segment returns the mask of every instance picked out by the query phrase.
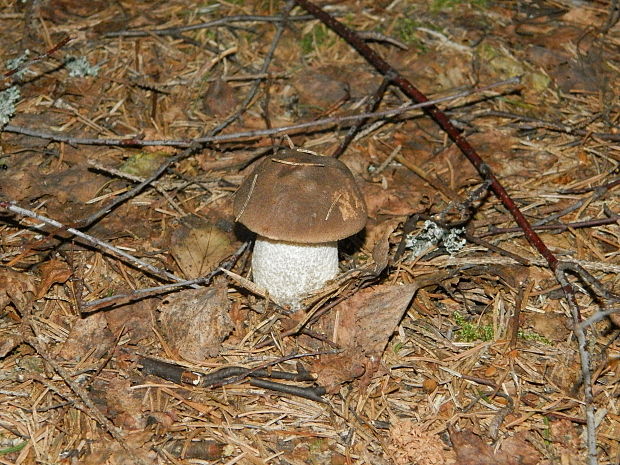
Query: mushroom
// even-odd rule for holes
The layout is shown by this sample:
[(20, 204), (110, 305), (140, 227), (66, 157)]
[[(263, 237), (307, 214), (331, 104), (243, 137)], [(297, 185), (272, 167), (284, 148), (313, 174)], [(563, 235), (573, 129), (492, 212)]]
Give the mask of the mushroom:
[(257, 234), (252, 259), (252, 272), (254, 282), (268, 291), (271, 298), (280, 304), (298, 308), (303, 295), (317, 290), (338, 274), (338, 256), (337, 241), (359, 232), (365, 225), (367, 218), (366, 206), (360, 190), (347, 166), (337, 159), (286, 148), (275, 155), (265, 158), (243, 182), (235, 195), (234, 208), (235, 219)]

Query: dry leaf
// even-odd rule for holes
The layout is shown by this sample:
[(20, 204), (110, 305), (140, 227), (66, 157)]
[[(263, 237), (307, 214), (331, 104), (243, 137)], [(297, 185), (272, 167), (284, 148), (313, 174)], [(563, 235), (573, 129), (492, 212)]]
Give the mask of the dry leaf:
[(93, 349), (92, 358), (97, 359), (103, 356), (107, 351), (113, 347), (115, 340), (110, 330), (108, 329), (105, 316), (101, 313), (94, 313), (85, 318), (77, 319), (73, 325), (70, 332), (59, 353), (60, 357), (69, 360), (80, 360)]
[(101, 411), (105, 415), (112, 420), (114, 424), (125, 430), (135, 431), (136, 430), (143, 430), (146, 426), (146, 415), (143, 411), (142, 399), (140, 391), (130, 389), (130, 380), (117, 377), (109, 379), (97, 378), (94, 382), (90, 391), (93, 400)]
[[(65, 204), (79, 206), (84, 209), (86, 207), (80, 204), (87, 202), (95, 197), (98, 193), (101, 186), (107, 181), (106, 178), (91, 171), (84, 164), (66, 169), (62, 171), (51, 173), (43, 177), (40, 188), (41, 194), (45, 194), (55, 197), (57, 201), (55, 204), (61, 204), (60, 208)], [(67, 211), (63, 215), (72, 221), (77, 217), (79, 218), (75, 212)]]
[[(562, 15), (561, 19), (569, 23), (574, 23), (582, 25), (586, 28), (599, 28), (603, 25), (601, 23), (605, 16), (596, 14), (599, 13), (592, 7), (583, 5), (585, 6), (578, 6), (570, 8), (570, 10)], [(578, 3), (574, 5), (579, 5)]]
[(206, 114), (216, 116), (225, 116), (231, 113), (236, 107), (238, 103), (235, 89), (222, 79), (218, 78), (210, 84), (203, 98), (203, 109)]
[(82, 17), (87, 17), (93, 15), (109, 6), (108, 1), (96, 0), (91, 0), (87, 2), (79, 0), (52, 0), (41, 5), (41, 15), (46, 19), (55, 22), (60, 22), (65, 23), (69, 18), (74, 19)]
[(301, 108), (312, 113), (329, 108), (349, 98), (349, 86), (347, 82), (341, 79), (341, 71), (336, 67), (328, 67), (330, 66), (317, 69), (310, 71), (306, 69), (293, 79), (292, 84), (298, 95)]
[(10, 352), (21, 343), (23, 339), (21, 335), (8, 333), (10, 334), (3, 334), (0, 340), (0, 359), (4, 358)]
[(525, 436), (526, 432), (520, 432), (513, 436), (505, 439), (502, 443), (500, 449), (496, 455), (498, 461), (503, 464), (510, 465), (535, 465), (539, 463), (541, 459), (540, 454), (531, 444), (525, 440)]
[(160, 318), (164, 336), (169, 344), (185, 359), (196, 361), (201, 361), (218, 353), (221, 348), (221, 344), (231, 331), (232, 327), (232, 322), (228, 314), (230, 307), (230, 302), (227, 296), (227, 289), (224, 280), (216, 280), (216, 285), (213, 287), (197, 289), (189, 289), (167, 297), (159, 307), (160, 311)]
[[(509, 176), (529, 178), (541, 170), (547, 169), (557, 161), (557, 157), (542, 152), (536, 157), (532, 159), (531, 155), (518, 152), (511, 149), (516, 143), (516, 139), (511, 130), (489, 130), (483, 135), (474, 133), (469, 139), (485, 162), (499, 175), (504, 179)], [(474, 183), (479, 182), (479, 175), (473, 166), (467, 160), (456, 146), (451, 146), (424, 165), (425, 171), (445, 180), (450, 180), (450, 187), (453, 189)]]
[(135, 465), (139, 463), (141, 465), (155, 465), (159, 463), (157, 452), (154, 450), (153, 445), (148, 442), (151, 438), (153, 432), (147, 431), (134, 432), (125, 435), (124, 440), (130, 450), (128, 451), (116, 440), (107, 440), (104, 438), (100, 438), (96, 441), (92, 441), (92, 443), (87, 449), (91, 452), (81, 457), (79, 462), (83, 465)]
[(576, 351), (565, 351), (557, 356), (555, 363), (549, 366), (545, 374), (546, 378), (557, 387), (563, 390), (568, 395), (574, 388), (581, 378), (581, 375), (579, 369), (580, 365), (578, 355)]
[(42, 277), (36, 295), (36, 299), (42, 298), (47, 292), (53, 284), (66, 282), (72, 274), (72, 271), (67, 264), (58, 260), (54, 259), (44, 263), (41, 267), (41, 271)]
[(11, 303), (20, 311), (31, 302), (36, 292), (35, 278), (29, 274), (17, 272), (9, 269), (0, 269), (0, 310), (3, 310)]
[(329, 393), (337, 392), (338, 385), (359, 377), (370, 378), (379, 365), (372, 361), (380, 358), (392, 335), (403, 316), (417, 290), (446, 278), (447, 271), (419, 277), (411, 284), (399, 286), (382, 285), (365, 289), (336, 306), (333, 313), (340, 312), (339, 324), (335, 331), (335, 342), (345, 349), (343, 353), (332, 356), (321, 356), (312, 366), (312, 370), (318, 374), (318, 383), (326, 388)]
[(524, 439), (523, 435), (518, 435), (505, 439), (497, 453), (493, 453), (493, 448), (482, 440), (479, 436), (468, 430), (459, 431), (461, 432), (450, 431), (450, 438), (457, 456), (457, 463), (460, 465), (534, 465), (538, 464), (541, 458), (537, 450)]
[(318, 374), (317, 382), (330, 393), (338, 392), (339, 385), (362, 376), (371, 377), (376, 366), (370, 361), (376, 356), (380, 357), (393, 333), (419, 286), (415, 283), (405, 286), (392, 286), (384, 285), (362, 290), (352, 297), (338, 305), (335, 310), (340, 312), (340, 323), (336, 331), (335, 342), (345, 349), (344, 353), (322, 356), (312, 364), (312, 370)]
[(359, 352), (354, 350), (348, 349), (341, 353), (335, 354), (323, 355), (317, 359), (310, 362), (311, 367), (311, 371), (317, 373), (317, 378), (316, 382), (321, 386), (326, 389), (327, 393), (333, 394), (338, 392), (341, 384), (348, 382), (360, 377), (365, 374), (367, 360), (365, 356)]
[(143, 299), (133, 303), (109, 310), (104, 312), (109, 328), (117, 338), (121, 332), (131, 338), (132, 343), (136, 343), (152, 334), (152, 328), (154, 321), (154, 316), (156, 308), (160, 299), (152, 298), (150, 299)]
[(9, 198), (18, 201), (28, 197), (32, 190), (38, 185), (37, 180), (37, 174), (34, 167), (28, 165), (24, 170), (22, 165), (26, 165), (26, 162), (18, 158), (9, 169), (6, 170), (11, 174), (7, 176), (0, 176), (0, 193)]
[(558, 444), (562, 450), (570, 456), (576, 457), (580, 456), (582, 449), (582, 442), (580, 439), (580, 432), (576, 429), (574, 424), (568, 420), (563, 419), (561, 420), (551, 421), (550, 425), (551, 441)]
[(571, 331), (569, 328), (569, 320), (565, 315), (551, 312), (541, 314), (539, 313), (527, 314), (526, 322), (533, 330), (533, 331), (551, 341), (557, 342), (566, 340), (566, 339)]
[(391, 219), (393, 220), (384, 221), (378, 225), (374, 226), (369, 232), (368, 224), (366, 228), (365, 247), (367, 244), (369, 249), (372, 248), (372, 256), (375, 263), (374, 273), (378, 274), (381, 273), (387, 266), (389, 262), (390, 238), (400, 223), (400, 220)]
[(336, 308), (340, 313), (340, 325), (337, 329), (337, 337), (335, 342), (344, 347), (354, 348), (368, 355), (381, 355), (419, 286), (415, 283), (403, 286), (395, 286), (383, 285), (364, 289), (340, 304)]
[(393, 421), (389, 433), (391, 442), (388, 448), (394, 458), (396, 465), (443, 465), (446, 463), (447, 455), (444, 451), (444, 445), (440, 438), (435, 434), (422, 430), (419, 424), (407, 419), (408, 420), (397, 420)]
[(178, 265), (188, 279), (199, 277), (204, 275), (210, 271), (223, 259), (232, 253), (231, 242), (227, 234), (215, 226), (197, 217), (190, 217), (185, 219), (183, 224), (173, 233), (171, 240), (171, 252)]
[(424, 198), (428, 196), (436, 195), (421, 179), (406, 168), (400, 167), (390, 171), (386, 170), (382, 175), (385, 179), (386, 184), (389, 188), (385, 189), (381, 184), (366, 182), (361, 186), (367, 205), (369, 217), (376, 217), (382, 214), (398, 216), (404, 216), (422, 212), (428, 202)]
[(457, 463), (460, 465), (507, 465), (497, 461), (494, 456), (493, 449), (478, 436), (469, 430), (464, 430), (459, 432), (454, 431), (450, 431), (450, 439), (457, 457)]

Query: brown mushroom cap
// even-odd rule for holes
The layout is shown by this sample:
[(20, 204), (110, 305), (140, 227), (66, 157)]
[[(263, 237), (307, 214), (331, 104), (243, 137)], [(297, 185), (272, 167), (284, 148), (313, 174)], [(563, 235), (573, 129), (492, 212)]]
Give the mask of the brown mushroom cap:
[(263, 160), (243, 182), (235, 195), (234, 204), (234, 213), (237, 220), (256, 233), (271, 239), (301, 243), (314, 243), (336, 241), (355, 234), (364, 227), (367, 219), (367, 210), (362, 194), (349, 169), (340, 161), (334, 158), (315, 155), (290, 149), (286, 149)]

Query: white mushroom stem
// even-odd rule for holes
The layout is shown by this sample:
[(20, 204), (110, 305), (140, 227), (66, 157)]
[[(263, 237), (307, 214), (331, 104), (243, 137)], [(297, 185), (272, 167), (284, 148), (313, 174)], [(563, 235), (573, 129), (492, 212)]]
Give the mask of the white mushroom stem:
[(318, 290), (329, 280), (334, 278), (338, 272), (338, 253), (336, 241), (316, 244), (306, 244), (272, 240), (262, 236), (258, 236), (255, 243), (252, 260), (252, 267), (253, 279), (256, 284), (268, 290), (271, 298), (279, 304), (289, 305), (298, 309), (302, 295)]

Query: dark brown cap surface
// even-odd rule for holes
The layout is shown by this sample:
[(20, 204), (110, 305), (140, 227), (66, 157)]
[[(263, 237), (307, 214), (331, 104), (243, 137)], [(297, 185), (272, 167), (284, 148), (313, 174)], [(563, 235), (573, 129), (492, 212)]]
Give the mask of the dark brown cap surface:
[(270, 239), (303, 243), (312, 243), (336, 241), (357, 233), (364, 227), (367, 219), (367, 210), (362, 194), (349, 169), (338, 159), (287, 149), (265, 159), (255, 169), (243, 182), (235, 195), (234, 212), (236, 219), (251, 230)]

